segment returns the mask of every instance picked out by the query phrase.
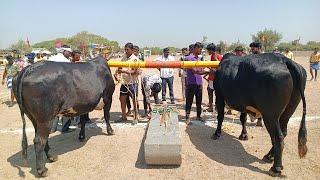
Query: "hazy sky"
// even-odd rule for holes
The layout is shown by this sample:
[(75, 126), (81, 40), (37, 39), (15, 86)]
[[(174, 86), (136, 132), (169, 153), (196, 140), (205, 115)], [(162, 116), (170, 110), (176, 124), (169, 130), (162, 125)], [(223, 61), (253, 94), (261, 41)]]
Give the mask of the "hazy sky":
[(275, 29), (283, 35), (282, 41), (292, 41), (300, 36), (303, 43), (312, 40), (320, 41), (320, 0), (270, 0), (266, 1), (258, 0), (192, 0), (123, 0), (109, 1), (87, 0), (83, 1), (59, 0), (0, 0), (0, 48), (5, 48), (19, 39), (25, 40), (29, 38), (31, 44), (41, 41), (62, 37), (70, 36), (84, 30), (101, 35), (111, 40), (116, 40), (122, 45), (126, 42), (132, 42), (142, 46), (158, 46), (162, 47), (170, 45), (182, 47), (196, 41), (201, 41), (203, 36), (207, 36), (209, 42), (215, 42), (222, 40), (231, 43), (239, 40), (244, 43), (250, 43), (251, 35), (264, 28)]

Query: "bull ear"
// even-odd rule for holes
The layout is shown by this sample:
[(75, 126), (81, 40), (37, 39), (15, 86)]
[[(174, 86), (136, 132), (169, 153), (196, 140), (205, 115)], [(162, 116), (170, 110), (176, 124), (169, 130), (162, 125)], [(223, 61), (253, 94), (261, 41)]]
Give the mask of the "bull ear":
[(114, 54), (113, 49), (112, 49), (110, 54), (106, 57), (107, 62), (108, 61), (113, 57), (114, 57)]

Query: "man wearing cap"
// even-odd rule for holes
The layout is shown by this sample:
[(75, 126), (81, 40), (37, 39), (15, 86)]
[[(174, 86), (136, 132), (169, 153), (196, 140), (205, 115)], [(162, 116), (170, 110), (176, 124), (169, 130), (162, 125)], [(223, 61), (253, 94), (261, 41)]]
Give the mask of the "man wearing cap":
[[(166, 88), (168, 84), (170, 97), (171, 104), (173, 104), (175, 103), (174, 98), (173, 86), (174, 74), (174, 69), (172, 68), (162, 68), (158, 69), (160, 72), (160, 76), (162, 80), (162, 101), (166, 101)], [(160, 58), (159, 56), (155, 61), (164, 61), (162, 62), (170, 61), (174, 61), (174, 57), (170, 56), (169, 48), (164, 48), (163, 50), (163, 54)]]

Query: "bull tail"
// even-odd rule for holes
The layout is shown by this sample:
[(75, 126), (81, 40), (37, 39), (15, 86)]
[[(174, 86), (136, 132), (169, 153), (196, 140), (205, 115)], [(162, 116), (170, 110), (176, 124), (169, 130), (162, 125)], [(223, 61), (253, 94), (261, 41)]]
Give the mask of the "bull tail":
[(304, 95), (304, 93), (300, 88), (300, 92), (303, 104), (303, 109), (302, 122), (301, 120), (298, 136), (298, 150), (300, 158), (306, 157), (305, 156), (308, 150), (306, 143), (307, 143), (307, 132), (305, 119), (306, 115), (306, 103)]
[(26, 123), (25, 119), (24, 112), (20, 111), (23, 124), (23, 129), (22, 144), (22, 156), (25, 161), (27, 160), (27, 148), (28, 144), (27, 139), (25, 128), (26, 128)]
[(293, 78), (297, 83), (297, 88), (298, 86), (301, 97), (303, 105), (303, 112), (302, 119), (300, 125), (298, 136), (298, 151), (300, 158), (304, 158), (307, 153), (308, 149), (306, 144), (307, 142), (307, 137), (306, 120), (305, 122), (306, 116), (306, 102), (304, 94), (305, 85), (306, 81), (306, 71), (301, 67), (297, 64), (292, 61), (293, 60), (288, 60), (286, 63), (288, 68), (290, 71)]
[(28, 144), (27, 139), (25, 128), (26, 128), (26, 123), (24, 113), (24, 106), (22, 94), (22, 81), (25, 76), (26, 76), (27, 72), (26, 71), (31, 67), (27, 67), (23, 69), (16, 78), (14, 83), (13, 84), (13, 88), (15, 96), (17, 100), (18, 106), (19, 104), (20, 112), (21, 116), (23, 125), (22, 140), (22, 156), (25, 161), (27, 160), (27, 148)]

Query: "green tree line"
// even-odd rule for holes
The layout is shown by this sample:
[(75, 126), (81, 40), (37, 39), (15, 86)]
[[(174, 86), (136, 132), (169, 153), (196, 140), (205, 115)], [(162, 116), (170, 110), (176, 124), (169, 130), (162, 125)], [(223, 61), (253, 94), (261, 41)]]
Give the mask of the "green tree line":
[[(70, 46), (73, 50), (74, 49), (82, 50), (82, 45), (84, 42), (84, 48), (87, 52), (91, 42), (92, 43), (106, 46), (113, 49), (115, 51), (119, 51), (120, 49), (119, 43), (116, 41), (111, 41), (104, 37), (90, 33), (86, 31), (83, 31), (71, 37), (67, 38), (57, 38), (52, 40), (44, 41), (36, 43), (31, 46), (33, 48), (45, 48), (49, 50), (54, 52), (55, 50), (55, 46), (57, 41), (61, 41), (63, 43), (61, 44), (66, 44)], [(21, 40), (19, 40), (19, 41), (11, 46), (11, 49), (20, 49), (21, 45), (21, 44), (25, 44), (27, 46), (25, 42)], [(31, 51), (31, 48), (24, 48), (23, 51)]]
[[(11, 45), (10, 49), (14, 50), (18, 50), (24, 53), (30, 52), (32, 48), (46, 48), (51, 51), (55, 51), (55, 45), (57, 41), (61, 41), (63, 45), (64, 44), (70, 45), (72, 49), (77, 49), (82, 50), (82, 43), (84, 43), (86, 53), (87, 53), (91, 42), (92, 43), (106, 46), (113, 49), (116, 52), (122, 49), (117, 41), (111, 41), (104, 37), (90, 33), (86, 31), (83, 31), (71, 37), (67, 38), (57, 38), (53, 40), (39, 42), (34, 44), (30, 47), (21, 39), (17, 42)], [(257, 41), (261, 43), (263, 48), (265, 52), (271, 52), (276, 46), (280, 51), (284, 51), (287, 47), (291, 50), (306, 51), (310, 51), (317, 47), (320, 48), (320, 42), (314, 41), (310, 41), (305, 44), (298, 43), (300, 39), (290, 42), (281, 42), (282, 34), (281, 34), (274, 30), (268, 29), (263, 30), (259, 31), (255, 34), (251, 35), (253, 41)], [(215, 43), (221, 48), (223, 52), (229, 52), (233, 50), (238, 46), (241, 46), (247, 49), (249, 45), (247, 45), (238, 41), (230, 44), (230, 46), (223, 41), (219, 41)], [(163, 48), (155, 46), (157, 47), (145, 47), (141, 49), (150, 49), (153, 55), (157, 55), (162, 54)], [(180, 51), (181, 49), (173, 46), (169, 46), (170, 51), (173, 53)]]

